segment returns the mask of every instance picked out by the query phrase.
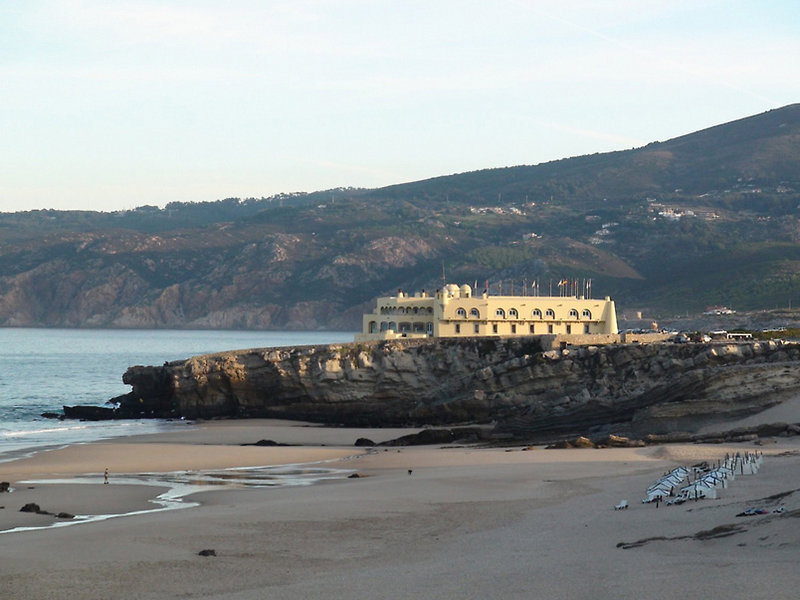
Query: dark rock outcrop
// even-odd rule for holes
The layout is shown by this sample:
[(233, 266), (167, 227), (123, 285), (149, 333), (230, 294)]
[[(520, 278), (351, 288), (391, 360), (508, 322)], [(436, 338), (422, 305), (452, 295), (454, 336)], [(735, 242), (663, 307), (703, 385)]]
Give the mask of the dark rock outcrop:
[(240, 445), (245, 446), (249, 446), (270, 447), (284, 447), (289, 446), (289, 444), (279, 443), (273, 440), (262, 439), (254, 443), (245, 443)]
[(536, 338), (500, 339), (475, 338), (462, 340), (416, 340), (238, 351), (199, 356), (154, 367), (134, 366), (122, 378), (134, 391), (118, 399), (120, 413), (160, 417), (212, 418), (219, 417), (271, 417), (356, 426), (450, 425), (496, 422), (495, 432), (524, 437), (555, 433), (585, 435), (595, 440), (611, 433), (634, 437), (680, 431), (695, 432), (700, 426), (753, 414), (779, 403), (800, 389), (800, 346), (791, 343), (763, 342), (710, 344), (669, 344), (592, 346), (542, 352)]
[[(280, 417), (335, 424), (383, 426), (496, 422), (493, 439), (504, 435), (519, 438), (555, 437), (572, 442), (576, 435), (585, 435), (597, 446), (641, 445), (640, 436), (649, 444), (668, 441), (739, 442), (778, 435), (795, 435), (800, 429), (797, 424), (775, 423), (725, 431), (724, 421), (759, 412), (778, 403), (800, 389), (800, 350), (796, 344), (769, 342), (676, 345), (662, 344), (571, 348), (541, 352), (536, 338), (412, 341), (251, 350), (200, 356), (155, 367), (131, 367), (123, 378), (134, 390), (114, 400), (119, 407), (64, 407), (70, 417), (89, 419), (132, 417)], [(456, 442), (456, 430), (425, 430), (413, 438), (393, 444)], [(701, 435), (693, 432), (710, 423), (721, 423), (719, 433)], [(483, 434), (478, 430), (460, 433), (460, 439), (479, 441)]]
[(116, 419), (121, 417), (118, 413), (117, 409), (105, 407), (80, 405), (70, 406), (63, 406), (65, 418), (76, 419), (87, 421), (95, 421)]
[(477, 441), (481, 438), (482, 430), (474, 427), (463, 427), (452, 429), (426, 429), (415, 434), (410, 434), (391, 440), (380, 443), (378, 446), (406, 446), (440, 444), (447, 444), (459, 441)]
[(44, 412), (39, 415), (44, 418), (49, 419), (63, 420), (66, 416), (63, 414), (51, 412)]
[(497, 403), (479, 395), (488, 382), (482, 370), (501, 369), (540, 352), (539, 342), (533, 339), (508, 341), (477, 339), (460, 342), (437, 341), (393, 342), (250, 350), (199, 356), (158, 367), (132, 367), (124, 374), (123, 381), (133, 386), (133, 392), (120, 399), (120, 411), (129, 413), (142, 406), (147, 414), (160, 417), (181, 416), (188, 418), (259, 417), (306, 419), (317, 422), (375, 426), (489, 421), (496, 416)]

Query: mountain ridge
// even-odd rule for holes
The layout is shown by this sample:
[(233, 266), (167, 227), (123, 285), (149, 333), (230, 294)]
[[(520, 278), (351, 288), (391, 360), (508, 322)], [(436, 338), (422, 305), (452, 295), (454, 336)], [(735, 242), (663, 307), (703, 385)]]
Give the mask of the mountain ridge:
[(254, 199), (229, 198), (215, 202), (180, 203), (109, 213), (85, 211), (34, 211), (0, 214), (0, 326), (354, 329), (359, 326), (361, 313), (375, 297), (399, 289), (432, 289), (441, 285), (443, 263), (452, 282), (514, 281), (517, 289), (538, 279), (543, 292), (549, 279), (592, 278), (595, 294), (614, 296), (620, 307), (645, 307), (656, 314), (699, 309), (711, 304), (728, 304), (744, 310), (790, 305), (800, 285), (800, 103), (633, 149), (561, 159), (535, 165), (480, 170), (373, 189), (348, 188)]

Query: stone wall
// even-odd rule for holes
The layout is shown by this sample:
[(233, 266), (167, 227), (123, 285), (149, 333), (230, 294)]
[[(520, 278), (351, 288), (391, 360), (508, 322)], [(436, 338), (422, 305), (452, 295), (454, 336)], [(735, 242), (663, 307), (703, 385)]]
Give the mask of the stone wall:
[(675, 337), (675, 333), (665, 333), (655, 332), (637, 333), (628, 332), (621, 334), (621, 341), (625, 343), (654, 343), (667, 341), (670, 337)]
[(604, 345), (621, 343), (622, 339), (620, 334), (558, 334), (554, 335), (541, 335), (543, 348), (556, 349), (564, 347), (575, 346)]

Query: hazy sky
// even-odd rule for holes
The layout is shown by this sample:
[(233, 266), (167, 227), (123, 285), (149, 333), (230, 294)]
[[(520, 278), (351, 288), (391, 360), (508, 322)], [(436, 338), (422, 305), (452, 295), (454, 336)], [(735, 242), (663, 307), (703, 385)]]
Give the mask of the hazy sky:
[(373, 187), (490, 167), (538, 163), (571, 156), (640, 146), (800, 101), (800, 2), (760, 0), (550, 0), (286, 0), (1, 0), (0, 5), (0, 211), (40, 208), (113, 210), (172, 201), (202, 201), (348, 186)]

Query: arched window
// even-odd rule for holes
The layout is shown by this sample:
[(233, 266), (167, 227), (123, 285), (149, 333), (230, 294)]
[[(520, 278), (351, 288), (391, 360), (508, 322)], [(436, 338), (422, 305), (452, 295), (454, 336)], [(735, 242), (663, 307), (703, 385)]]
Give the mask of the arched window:
[(377, 323), (374, 321), (370, 321), (368, 327), (368, 333), (373, 334), (371, 333), (376, 333)]
[(456, 312), (457, 316), (462, 318), (466, 318), (467, 314), (465, 309), (463, 308), (458, 308)]
[(579, 314), (577, 310), (573, 308), (574, 309), (570, 309), (569, 313), (569, 317), (572, 319), (578, 319), (579, 315)]
[(428, 306), (427, 311), (428, 314), (432, 314), (433, 312), (433, 308)]
[(533, 309), (532, 313), (532, 317), (537, 319), (541, 319), (542, 318), (542, 314), (541, 310), (537, 308), (538, 309)]
[(479, 319), (480, 317), (480, 313), (478, 309), (476, 308), (472, 308), (469, 313), (471, 318)]
[(504, 309), (500, 308), (496, 309), (496, 316), (500, 318), (505, 318), (505, 313)]
[(389, 322), (388, 326), (388, 330), (389, 329), (396, 332), (397, 330), (397, 326), (396, 322)]
[(517, 309), (513, 308), (510, 308), (508, 314), (509, 318), (513, 319), (517, 319), (519, 315)]
[(587, 319), (591, 319), (592, 317), (591, 311), (588, 309), (584, 309), (582, 313), (582, 317)]
[(545, 314), (547, 318), (554, 319), (555, 317), (555, 313), (553, 309), (547, 309)]

